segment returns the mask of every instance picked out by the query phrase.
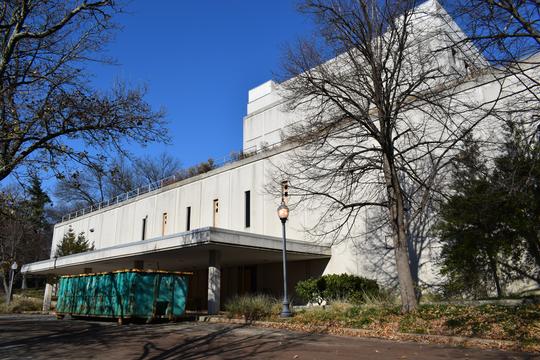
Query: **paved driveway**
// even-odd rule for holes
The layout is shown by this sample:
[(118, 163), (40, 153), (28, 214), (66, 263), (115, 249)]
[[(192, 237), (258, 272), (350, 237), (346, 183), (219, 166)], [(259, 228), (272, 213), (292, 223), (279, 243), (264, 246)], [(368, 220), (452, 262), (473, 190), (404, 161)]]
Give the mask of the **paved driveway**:
[(381, 340), (308, 334), (279, 330), (240, 326), (186, 322), (161, 324), (133, 324), (118, 326), (113, 322), (102, 322), (65, 319), (59, 321), (50, 316), (28, 315), (0, 316), (0, 359), (205, 359), (231, 359), (246, 358), (269, 359), (467, 359), (525, 359), (540, 358), (526, 354), (445, 347), (444, 346), (394, 342)]

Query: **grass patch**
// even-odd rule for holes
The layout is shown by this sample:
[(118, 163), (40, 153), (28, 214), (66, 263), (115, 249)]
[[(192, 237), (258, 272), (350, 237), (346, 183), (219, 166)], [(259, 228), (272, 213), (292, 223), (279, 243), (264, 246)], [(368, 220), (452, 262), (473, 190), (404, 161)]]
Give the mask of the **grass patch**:
[[(400, 306), (356, 305), (339, 303), (323, 307), (314, 307), (298, 311), (292, 320), (293, 323), (305, 326), (330, 326), (371, 330), (382, 336), (400, 333), (427, 334), (437, 335), (471, 337), (496, 340), (506, 340), (515, 341), (527, 350), (540, 351), (540, 305), (525, 305), (515, 306), (493, 305), (472, 306), (468, 305), (421, 305), (417, 311), (407, 314), (400, 314)], [(277, 316), (274, 320), (279, 321)]]
[(5, 314), (10, 313), (20, 313), (27, 312), (42, 311), (42, 299), (31, 297), (23, 296), (16, 294), (13, 295), (13, 299), (8, 306), (5, 302), (5, 296), (3, 294), (0, 304), (0, 312)]
[(42, 300), (44, 296), (44, 289), (28, 288), (30, 289), (14, 289), (14, 293), (15, 295), (19, 295), (24, 297), (33, 298), (37, 299)]
[(266, 295), (259, 294), (255, 295), (246, 295), (236, 296), (229, 300), (225, 305), (225, 309), (227, 312), (228, 317), (241, 317), (247, 320), (261, 320), (270, 318), (274, 315), (278, 315), (281, 311), (281, 303), (276, 298)]

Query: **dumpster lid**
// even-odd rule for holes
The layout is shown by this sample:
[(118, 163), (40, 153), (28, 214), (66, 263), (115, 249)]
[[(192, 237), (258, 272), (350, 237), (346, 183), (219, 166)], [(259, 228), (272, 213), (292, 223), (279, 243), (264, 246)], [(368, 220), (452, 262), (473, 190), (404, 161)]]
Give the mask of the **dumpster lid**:
[(122, 270), (117, 270), (110, 272), (85, 273), (81, 274), (64, 275), (60, 277), (62, 278), (79, 277), (105, 275), (115, 273), (133, 272), (142, 273), (156, 273), (163, 274), (186, 275), (193, 275), (193, 272), (171, 271), (164, 270), (146, 269), (120, 269)]

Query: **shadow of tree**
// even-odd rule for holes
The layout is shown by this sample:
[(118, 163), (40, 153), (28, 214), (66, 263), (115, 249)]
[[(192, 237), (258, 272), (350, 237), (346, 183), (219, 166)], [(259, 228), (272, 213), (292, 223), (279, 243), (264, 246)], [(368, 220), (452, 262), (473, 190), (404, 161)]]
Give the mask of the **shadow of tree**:
[[(316, 336), (308, 333), (290, 333), (284, 336), (282, 332), (267, 330), (248, 331), (247, 325), (236, 325), (221, 328), (204, 335), (189, 337), (180, 344), (167, 349), (161, 349), (151, 342), (147, 342), (143, 347), (143, 352), (138, 360), (150, 359), (155, 360), (178, 359), (200, 359), (218, 355), (220, 358), (259, 357), (263, 354), (273, 353), (288, 348), (305, 341), (315, 340)], [(247, 331), (238, 333), (238, 329), (246, 328)], [(150, 354), (150, 350), (161, 353), (154, 355)]]
[(0, 338), (0, 358), (63, 358), (69, 355), (78, 358), (91, 358), (110, 351), (109, 355), (125, 354), (121, 358), (133, 358), (141, 360), (154, 359), (200, 359), (214, 356), (222, 358), (257, 357), (266, 354), (271, 354), (298, 344), (317, 340), (317, 335), (305, 333), (285, 333), (270, 329), (258, 329), (243, 325), (206, 324), (193, 322), (146, 324), (134, 324), (119, 326), (114, 322), (64, 319), (59, 321), (51, 319), (20, 318), (0, 319), (2, 334)]

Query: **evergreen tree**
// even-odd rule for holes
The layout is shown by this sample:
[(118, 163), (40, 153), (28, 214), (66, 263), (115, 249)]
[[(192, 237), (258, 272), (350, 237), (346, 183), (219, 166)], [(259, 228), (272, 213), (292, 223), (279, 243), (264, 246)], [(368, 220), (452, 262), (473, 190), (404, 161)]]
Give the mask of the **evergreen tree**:
[(490, 174), (484, 160), (481, 157), (479, 147), (473, 139), (469, 137), (463, 150), (456, 160), (453, 172), (453, 182), (451, 186), (454, 194), (441, 206), (441, 220), (438, 226), (442, 244), (441, 258), (442, 262), (442, 273), (446, 278), (445, 289), (449, 295), (463, 294), (475, 297), (486, 297), (494, 288), (499, 296), (503, 295), (503, 287), (498, 259), (500, 254), (508, 252), (508, 247), (505, 241), (505, 231), (501, 227), (501, 220), (505, 213), (504, 197), (491, 186)]
[(44, 233), (50, 225), (46, 218), (46, 211), (45, 209), (46, 205), (52, 203), (46, 192), (43, 191), (40, 178), (36, 175), (31, 175), (31, 183), (27, 192), (28, 196), (28, 199), (26, 204), (28, 209), (28, 219), (34, 228), (35, 232)]
[(57, 246), (56, 255), (60, 257), (88, 251), (93, 250), (94, 246), (86, 239), (83, 232), (76, 235), (72, 228), (70, 227), (60, 243)]
[(505, 130), (506, 140), (500, 156), (495, 158), (491, 170), (481, 157), (478, 147), (471, 139), (457, 160), (453, 173), (452, 196), (441, 206), (441, 220), (438, 227), (443, 245), (441, 254), (442, 274), (446, 276), (445, 290), (453, 294), (460, 293), (477, 297), (487, 295), (495, 288), (498, 296), (504, 295), (504, 282), (511, 280), (532, 280), (540, 284), (540, 146), (538, 137), (528, 131), (524, 123), (509, 123)]
[(508, 230), (508, 240), (512, 245), (512, 257), (505, 259), (502, 263), (506, 272), (514, 278), (532, 280), (540, 284), (540, 138), (538, 129), (535, 134), (527, 130), (527, 124), (518, 122), (514, 124), (510, 123), (507, 129), (507, 140), (504, 147), (504, 154), (495, 160), (495, 169), (492, 180), (493, 186), (498, 188), (505, 196), (506, 213), (504, 219), (504, 223)]

